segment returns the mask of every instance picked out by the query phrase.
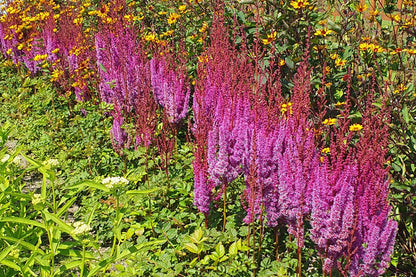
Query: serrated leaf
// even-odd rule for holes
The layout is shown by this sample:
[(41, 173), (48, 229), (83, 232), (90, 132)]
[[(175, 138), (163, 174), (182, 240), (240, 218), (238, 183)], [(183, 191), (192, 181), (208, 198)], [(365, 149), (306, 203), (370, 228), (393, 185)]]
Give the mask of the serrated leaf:
[(202, 228), (199, 228), (194, 231), (194, 232), (190, 237), (190, 239), (192, 242), (197, 244), (200, 243), (202, 238), (203, 234)]
[(229, 255), (234, 256), (238, 254), (238, 249), (237, 242), (235, 242), (231, 244), (229, 248)]
[(216, 253), (218, 254), (219, 258), (223, 257), (225, 254), (225, 249), (221, 241), (220, 243), (218, 243), (215, 249), (216, 249)]

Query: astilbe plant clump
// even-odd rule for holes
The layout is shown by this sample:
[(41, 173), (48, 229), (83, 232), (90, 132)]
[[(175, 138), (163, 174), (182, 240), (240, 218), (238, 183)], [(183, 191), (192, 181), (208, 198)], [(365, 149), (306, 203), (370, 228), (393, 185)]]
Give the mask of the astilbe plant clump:
[[(130, 134), (131, 140), (135, 145), (142, 145), (147, 147), (152, 143), (157, 120), (156, 105), (151, 92), (150, 65), (142, 47), (141, 42), (136, 39), (137, 35), (136, 28), (125, 26), (121, 22), (110, 28), (106, 26), (102, 26), (99, 33), (95, 36), (95, 42), (97, 57), (97, 65), (100, 75), (99, 92), (103, 101), (114, 106), (114, 117), (117, 122), (113, 126), (116, 130), (112, 130), (112, 134), (125, 132), (120, 126), (122, 122), (130, 121), (133, 125), (133, 130)], [(118, 137), (119, 141), (115, 140), (119, 148), (123, 148), (130, 141), (129, 136), (113, 136), (114, 138)]]
[[(196, 139), (196, 146), (204, 155), (201, 160), (195, 159), (195, 175), (206, 176), (207, 183), (195, 182), (195, 204), (207, 214), (207, 200), (203, 201), (204, 208), (200, 204), (199, 198), (213, 200), (221, 197), (228, 184), (238, 177), (244, 170), (243, 160), (247, 160), (249, 139), (250, 111), (250, 83), (252, 79), (251, 66), (248, 62), (246, 51), (240, 48), (241, 54), (229, 41), (227, 28), (223, 23), (223, 18), (219, 15), (214, 21), (211, 37), (211, 43), (199, 58), (197, 83), (195, 88), (193, 108), (195, 121), (193, 128)], [(207, 170), (203, 173), (196, 172), (202, 168)], [(208, 193), (200, 196), (199, 192)], [(216, 191), (214, 196), (212, 190)], [(207, 186), (201, 189), (200, 186)], [(195, 181), (203, 180), (200, 178)], [(201, 167), (202, 163), (206, 165)]]
[(391, 209), (388, 202), (389, 180), (387, 163), (387, 145), (386, 108), (378, 112), (373, 104), (375, 92), (374, 87), (365, 98), (366, 103), (360, 107), (363, 114), (361, 124), (352, 124), (348, 116), (350, 111), (349, 88), (347, 92), (347, 101), (338, 121), (338, 126), (334, 130), (331, 136), (329, 156), (323, 157), (323, 162), (316, 167), (315, 182), (312, 195), (311, 232), (311, 238), (317, 245), (323, 259), (323, 272), (329, 275), (336, 266), (344, 276), (378, 276), (384, 273), (389, 263), (393, 248), (397, 226), (396, 222), (388, 218)]

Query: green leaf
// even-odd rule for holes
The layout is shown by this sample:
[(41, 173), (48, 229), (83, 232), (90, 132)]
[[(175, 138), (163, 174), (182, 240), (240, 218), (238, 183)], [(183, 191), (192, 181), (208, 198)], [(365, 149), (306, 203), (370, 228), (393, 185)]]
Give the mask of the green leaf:
[(61, 266), (55, 273), (56, 276), (59, 276), (59, 272), (60, 273), (68, 272), (68, 270), (73, 268), (80, 267), (82, 264), (82, 259), (78, 260), (75, 260), (67, 263)]
[(91, 188), (93, 188), (101, 190), (105, 192), (109, 192), (111, 190), (105, 186), (99, 183), (93, 181), (87, 180), (86, 181), (82, 181), (73, 185), (69, 187), (70, 189), (75, 188), (79, 188), (77, 189), (82, 190), (88, 187)]
[(198, 246), (196, 244), (192, 243), (185, 243), (184, 246), (186, 249), (192, 253), (198, 254), (199, 252)]
[(156, 241), (151, 241), (142, 243), (131, 247), (124, 251), (119, 255), (116, 257), (111, 257), (103, 260), (95, 267), (91, 270), (87, 276), (87, 277), (91, 277), (96, 276), (99, 271), (103, 269), (108, 265), (110, 264), (118, 261), (124, 259), (130, 255), (135, 253), (141, 249), (147, 247), (152, 247), (152, 246), (166, 242), (166, 240), (154, 240)]
[(0, 263), (11, 268), (15, 269), (16, 271), (20, 271), (21, 273), (21, 268), (16, 264), (15, 263), (8, 260), (4, 260), (0, 261)]
[(73, 197), (73, 198), (66, 202), (64, 206), (62, 206), (60, 210), (57, 212), (57, 216), (59, 217), (63, 215), (73, 204), (77, 199), (77, 197)]
[(0, 262), (4, 260), (11, 251), (15, 248), (16, 248), (17, 245), (11, 245), (7, 247), (0, 252)]
[(343, 92), (341, 89), (338, 89), (334, 94), (335, 99), (339, 101), (342, 97), (344, 93)]
[(285, 60), (286, 64), (290, 69), (294, 69), (294, 63), (292, 59), (290, 57), (286, 57)]
[(125, 193), (128, 195), (142, 195), (146, 194), (144, 195), (150, 194), (159, 190), (161, 189), (159, 188), (152, 188), (154, 189), (140, 190), (130, 190)]
[(238, 254), (238, 249), (237, 242), (235, 242), (231, 244), (229, 248), (229, 254), (230, 256), (234, 256)]
[(4, 218), (0, 218), (0, 222), (5, 222), (18, 223), (30, 225), (38, 227), (45, 229), (45, 225), (39, 222), (32, 220), (30, 220), (25, 218), (15, 217), (2, 217)]
[(202, 241), (203, 233), (202, 228), (198, 228), (198, 230), (197, 228), (191, 236), (190, 235), (190, 240), (194, 243), (198, 244), (205, 240), (204, 238)]
[(216, 252), (220, 258), (224, 256), (225, 254), (225, 249), (221, 241), (220, 243), (218, 243), (215, 249), (216, 249)]
[(99, 66), (101, 70), (105, 73), (107, 73), (107, 71), (101, 62), (100, 64), (99, 62)]
[[(59, 250), (59, 254), (68, 257), (77, 257), (82, 258), (82, 250), (68, 249), (62, 249), (64, 250)], [(88, 252), (85, 252), (85, 258), (90, 259), (94, 259), (95, 257), (92, 253)]]
[(49, 220), (49, 219), (55, 222), (61, 231), (65, 232), (66, 233), (71, 234), (74, 229), (73, 227), (66, 223), (55, 215), (48, 212), (46, 211), (48, 210), (44, 210), (44, 213), (47, 220)]
[(45, 254), (40, 248), (32, 244), (25, 241), (20, 241), (22, 240), (12, 237), (4, 236), (0, 236), (0, 240), (1, 239), (13, 242), (19, 243), (20, 245), (33, 252), (37, 252), (41, 254)]

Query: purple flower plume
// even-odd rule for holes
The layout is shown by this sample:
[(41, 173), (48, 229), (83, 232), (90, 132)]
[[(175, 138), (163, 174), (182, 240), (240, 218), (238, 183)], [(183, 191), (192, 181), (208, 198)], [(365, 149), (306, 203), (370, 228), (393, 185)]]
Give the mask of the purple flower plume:
[(186, 71), (182, 70), (176, 70), (169, 68), (169, 64), (167, 60), (163, 58), (153, 58), (150, 62), (150, 66), (151, 82), (153, 90), (153, 94), (157, 103), (163, 107), (168, 117), (169, 122), (175, 124), (179, 123), (187, 115), (190, 95), (190, 89), (188, 84), (188, 80), (186, 75)]

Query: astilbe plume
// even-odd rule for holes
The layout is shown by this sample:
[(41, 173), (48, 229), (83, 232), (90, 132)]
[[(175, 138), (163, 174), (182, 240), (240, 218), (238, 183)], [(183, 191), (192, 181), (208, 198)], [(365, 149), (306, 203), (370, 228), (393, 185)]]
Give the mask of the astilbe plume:
[[(151, 82), (153, 90), (153, 94), (157, 103), (162, 106), (167, 116), (170, 123), (177, 124), (186, 117), (188, 111), (189, 105), (190, 92), (189, 81), (187, 77), (187, 69), (184, 61), (171, 54), (171, 51), (164, 51), (160, 53), (164, 55), (158, 57), (154, 57), (150, 62), (150, 68)], [(180, 61), (182, 60), (183, 64), (178, 64), (175, 60)]]
[[(204, 189), (195, 187), (195, 191), (205, 192), (209, 195), (201, 196), (195, 193), (195, 204), (200, 203), (198, 197), (213, 200), (214, 196), (217, 200), (226, 188), (227, 184), (233, 181), (242, 171), (242, 162), (247, 156), (245, 144), (249, 143), (248, 131), (250, 108), (249, 100), (250, 82), (253, 79), (245, 50), (240, 49), (241, 53), (231, 45), (228, 39), (228, 31), (223, 22), (220, 15), (214, 19), (211, 37), (211, 44), (201, 56), (198, 68), (198, 75), (194, 98), (193, 108), (195, 121), (193, 130), (196, 138), (196, 147), (206, 149), (204, 160), (207, 172), (194, 174), (207, 176), (207, 184), (195, 183), (195, 186), (208, 186)], [(198, 161), (196, 169), (204, 168), (198, 165), (203, 161)], [(216, 188), (217, 194), (213, 196), (211, 191)]]
[(312, 190), (314, 185), (314, 171), (319, 161), (315, 145), (313, 129), (308, 125), (305, 119), (299, 121), (294, 117), (290, 117), (286, 120), (281, 122), (279, 130), (284, 136), (282, 143), (276, 146), (277, 175), (278, 177), (277, 182), (278, 200), (283, 220), (288, 227), (288, 232), (297, 238), (298, 247), (303, 247), (304, 243), (304, 219), (306, 215), (310, 213), (311, 205)]
[(311, 239), (317, 244), (318, 248), (324, 259), (323, 270), (326, 274), (330, 273), (333, 267), (337, 266), (337, 260), (347, 251), (351, 238), (351, 234), (354, 228), (355, 216), (354, 198), (358, 172), (356, 166), (352, 164), (345, 166), (334, 167), (330, 168), (327, 161), (315, 168), (315, 180), (312, 195), (311, 224)]
[[(388, 112), (387, 105), (383, 103), (381, 110), (377, 110), (376, 106), (373, 105), (375, 92), (375, 81), (373, 76), (372, 87), (369, 94), (365, 97), (365, 107), (362, 108), (362, 126), (363, 126), (357, 146), (356, 156), (359, 173), (357, 191), (357, 213), (358, 221), (356, 230), (354, 234), (354, 246), (356, 251), (352, 257), (351, 264), (349, 269), (351, 276), (378, 276), (384, 273), (390, 261), (393, 250), (394, 242), (397, 230), (397, 222), (389, 218), (391, 208), (388, 202), (389, 184), (389, 167), (387, 166), (388, 140)], [(382, 90), (379, 94), (383, 95)]]
[(298, 68), (294, 78), (294, 87), (291, 92), (290, 101), (281, 109), (282, 116), (276, 128), (275, 135), (277, 139), (275, 141), (273, 162), (276, 164), (276, 174), (275, 195), (268, 198), (279, 204), (279, 210), (277, 215), (272, 213), (269, 217), (273, 227), (279, 217), (288, 227), (288, 232), (297, 238), (298, 250), (304, 246), (304, 217), (309, 214), (311, 209), (311, 198), (313, 185), (313, 173), (314, 169), (318, 164), (318, 157), (315, 145), (313, 127), (310, 121), (310, 102), (309, 98), (310, 92), (310, 70), (308, 67), (308, 60), (309, 54), (306, 52), (303, 60)]
[[(53, 69), (62, 71), (62, 74), (56, 79), (57, 83), (64, 91), (66, 95), (75, 94), (77, 101), (83, 101), (92, 99), (96, 92), (92, 88), (95, 83), (90, 81), (97, 71), (96, 62), (96, 58), (94, 46), (94, 38), (84, 30), (82, 24), (77, 23), (77, 13), (74, 9), (74, 6), (69, 6), (61, 11), (57, 24), (56, 38), (57, 44), (56, 46), (59, 50), (55, 56), (59, 59), (53, 64)], [(49, 45), (50, 49), (56, 45)]]
[(110, 29), (106, 26), (102, 26), (101, 30), (95, 37), (97, 64), (100, 76), (99, 91), (102, 100), (109, 104), (113, 104), (116, 110), (120, 110), (125, 121), (128, 120), (133, 122), (135, 133), (135, 138), (133, 139), (135, 146), (142, 145), (148, 148), (154, 139), (155, 128), (157, 123), (156, 104), (151, 93), (150, 69), (149, 62), (144, 54), (141, 42), (136, 40), (137, 34), (135, 29), (127, 27), (120, 23)]

